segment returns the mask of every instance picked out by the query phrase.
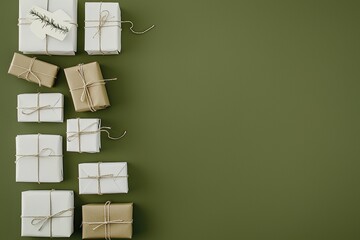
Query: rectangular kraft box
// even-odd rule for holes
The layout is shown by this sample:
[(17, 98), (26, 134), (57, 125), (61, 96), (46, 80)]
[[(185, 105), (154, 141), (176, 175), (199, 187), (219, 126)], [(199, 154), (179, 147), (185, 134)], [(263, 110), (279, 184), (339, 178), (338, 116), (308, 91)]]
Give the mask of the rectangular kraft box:
[(8, 73), (15, 76), (37, 84), (40, 86), (44, 86), (49, 88), (53, 87), (59, 68), (58, 66), (33, 58), (18, 53), (14, 53), (12, 61), (8, 71)]
[[(82, 236), (83, 239), (108, 239), (125, 238), (129, 239), (132, 238), (133, 230), (132, 231), (133, 213), (133, 203), (112, 203), (108, 202), (104, 204), (91, 204), (83, 205), (82, 208), (83, 213)], [(109, 222), (109, 225), (104, 223)]]
[(71, 67), (64, 70), (73, 101), (76, 112), (83, 112), (90, 111), (94, 112), (101, 109), (104, 109), (110, 106), (110, 104), (102, 73), (99, 64), (96, 62), (85, 64), (80, 64), (77, 66)]

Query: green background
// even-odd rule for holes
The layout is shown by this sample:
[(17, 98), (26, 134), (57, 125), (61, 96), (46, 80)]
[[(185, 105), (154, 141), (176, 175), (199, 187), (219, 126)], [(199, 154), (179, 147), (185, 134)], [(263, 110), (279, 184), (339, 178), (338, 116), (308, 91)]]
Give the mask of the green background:
[[(1, 93), (1, 159), (0, 186), (2, 190), (0, 226), (2, 239), (20, 239), (21, 191), (32, 189), (72, 189), (78, 194), (77, 165), (83, 162), (128, 161), (130, 193), (118, 195), (76, 195), (76, 231), (70, 239), (81, 239), (81, 205), (96, 202), (135, 202), (134, 240), (231, 239), (262, 240), (360, 240), (359, 144), (360, 140), (360, 83), (359, 58), (360, 54), (359, 1), (309, 0), (225, 0), (221, 1), (201, 0), (165, 1), (125, 0), (120, 2), (124, 20), (134, 20), (136, 29), (141, 30), (152, 24), (156, 25), (155, 29), (143, 36), (132, 35), (125, 25), (122, 34), (122, 53), (117, 56), (87, 56), (83, 50), (84, 0), (79, 0), (79, 13), (78, 54), (74, 57), (38, 56), (43, 60), (65, 67), (95, 61), (100, 62), (105, 78), (118, 77), (119, 81), (109, 83), (107, 87), (112, 106), (108, 109), (93, 113), (75, 113), (63, 70), (54, 89), (41, 88), (6, 74), (13, 52), (17, 51), (17, 36), (18, 0), (1, 1), (1, 40), (0, 77), (2, 82)], [(16, 134), (39, 133), (65, 134), (66, 124), (34, 123), (16, 123), (16, 94), (39, 91), (44, 92), (61, 92), (65, 94), (65, 118), (88, 117), (100, 117), (104, 125), (113, 127), (113, 136), (128, 130), (126, 138), (115, 142), (102, 137), (103, 152), (97, 154), (64, 153), (65, 181), (59, 184), (15, 183), (15, 138)]]

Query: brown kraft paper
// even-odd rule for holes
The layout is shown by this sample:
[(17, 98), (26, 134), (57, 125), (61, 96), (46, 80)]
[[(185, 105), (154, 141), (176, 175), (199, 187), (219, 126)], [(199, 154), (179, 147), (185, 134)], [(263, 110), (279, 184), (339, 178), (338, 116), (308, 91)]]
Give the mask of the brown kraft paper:
[(90, 111), (94, 112), (98, 110), (106, 108), (110, 106), (109, 100), (105, 85), (105, 81), (103, 78), (99, 64), (96, 62), (86, 64), (81, 64), (77, 66), (64, 69), (65, 73), (72, 97), (76, 113), (77, 112), (81, 112)]
[[(83, 221), (82, 228), (82, 239), (102, 239), (123, 238), (132, 239), (132, 230), (133, 208), (133, 203), (122, 203), (124, 204), (116, 203), (110, 204), (110, 201), (105, 204), (88, 204), (82, 206)], [(108, 224), (104, 224), (106, 218), (109, 222)]]
[(27, 56), (18, 53), (14, 53), (13, 57), (8, 73), (15, 76), (37, 84), (40, 86), (43, 86), (51, 88), (54, 85), (57, 74), (59, 70), (59, 67), (55, 65), (38, 60), (35, 58), (31, 58)]

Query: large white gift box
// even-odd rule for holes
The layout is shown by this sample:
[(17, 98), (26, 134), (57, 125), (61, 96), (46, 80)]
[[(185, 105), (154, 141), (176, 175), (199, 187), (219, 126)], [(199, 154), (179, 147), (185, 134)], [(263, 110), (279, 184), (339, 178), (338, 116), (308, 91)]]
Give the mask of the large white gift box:
[(63, 122), (63, 113), (64, 99), (63, 94), (59, 93), (38, 93), (36, 94), (18, 94), (17, 100), (18, 122)]
[(108, 162), (106, 163), (87, 163), (79, 164), (79, 194), (98, 194), (127, 193), (128, 191), (128, 181), (127, 162)]
[[(77, 0), (19, 0), (19, 50), (25, 54), (35, 54), (68, 55), (74, 55), (77, 50)], [(62, 10), (72, 19), (68, 21), (72, 25), (66, 36), (62, 41), (50, 36), (46, 36), (43, 40), (35, 35), (31, 29), (31, 25), (34, 20), (34, 18), (30, 16), (30, 11), (35, 6), (51, 12), (55, 12), (58, 10)]]
[(35, 182), (39, 183), (44, 182), (50, 183), (51, 182), (59, 182), (63, 181), (63, 167), (62, 144), (62, 136), (58, 135), (29, 134), (30, 135), (18, 135), (16, 138), (16, 182)]
[(85, 51), (90, 55), (119, 54), (121, 50), (121, 13), (119, 3), (115, 2), (85, 2)]
[(100, 152), (101, 144), (101, 133), (100, 129), (101, 125), (101, 119), (79, 118), (77, 119), (67, 119), (67, 151), (72, 152), (84, 152), (93, 153)]
[(21, 236), (34, 237), (70, 237), (74, 230), (74, 195), (73, 191), (63, 190), (35, 190), (31, 191), (26, 191), (22, 192), (22, 204), (21, 227)]

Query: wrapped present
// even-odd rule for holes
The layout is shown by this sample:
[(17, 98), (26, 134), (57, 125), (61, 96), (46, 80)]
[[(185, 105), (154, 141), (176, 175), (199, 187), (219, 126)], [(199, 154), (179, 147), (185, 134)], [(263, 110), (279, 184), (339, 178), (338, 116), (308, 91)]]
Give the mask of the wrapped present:
[[(19, 0), (19, 51), (28, 54), (67, 55), (74, 55), (77, 50), (77, 0)], [(56, 35), (63, 34), (63, 38), (55, 38), (51, 33)], [(63, 27), (55, 21), (62, 19)], [(45, 11), (53, 15), (44, 14)], [(40, 33), (35, 30), (40, 31)]]
[(59, 182), (63, 181), (63, 167), (62, 144), (62, 136), (54, 135), (28, 134), (30, 135), (18, 135), (16, 138), (16, 182), (35, 182), (39, 183), (44, 182)]
[(67, 151), (72, 152), (86, 152), (93, 153), (100, 152), (101, 144), (101, 137), (100, 133), (101, 121), (100, 119), (76, 119), (67, 119)]
[(110, 79), (103, 79), (103, 78), (99, 64), (96, 62), (86, 64), (81, 64), (77, 66), (65, 69), (65, 73), (72, 97), (75, 109), (75, 111), (80, 112), (90, 111), (94, 112), (101, 109), (104, 109), (110, 106), (108, 95), (106, 90), (105, 83), (108, 81), (116, 80), (116, 78)]
[(83, 219), (82, 226), (83, 229), (82, 234), (82, 239), (99, 239), (126, 238), (131, 239), (132, 237), (133, 208), (133, 203), (127, 203), (121, 204), (117, 203), (111, 204), (111, 202), (106, 202), (104, 205), (100, 204), (91, 204), (83, 205), (82, 208)]
[(112, 128), (108, 127), (101, 127), (101, 120), (99, 119), (82, 118), (82, 119), (79, 118), (75, 119), (67, 119), (67, 151), (72, 152), (82, 152), (95, 153), (100, 152), (101, 146), (101, 132), (106, 132), (109, 139), (114, 140), (119, 140), (126, 134), (126, 130), (120, 137), (111, 137), (109, 131)]
[(90, 55), (119, 54), (121, 50), (121, 15), (119, 3), (115, 2), (85, 2), (85, 51)]
[(28, 191), (22, 192), (22, 204), (21, 227), (21, 236), (32, 237), (70, 237), (74, 229), (74, 195), (73, 191), (61, 190), (38, 190), (34, 191)]
[(14, 54), (8, 73), (15, 76), (37, 84), (41, 87), (42, 86), (48, 87), (50, 88), (54, 85), (57, 74), (59, 70), (59, 67), (55, 65), (38, 60), (35, 58), (31, 58), (18, 53), (14, 53)]
[(128, 183), (127, 162), (110, 162), (108, 163), (87, 163), (79, 164), (79, 194), (96, 194), (103, 195), (101, 194), (122, 193), (128, 193)]
[(63, 122), (63, 113), (64, 99), (63, 94), (59, 93), (38, 93), (36, 94), (22, 94), (18, 95), (17, 99), (18, 107), (17, 105), (18, 117), (18, 122)]

